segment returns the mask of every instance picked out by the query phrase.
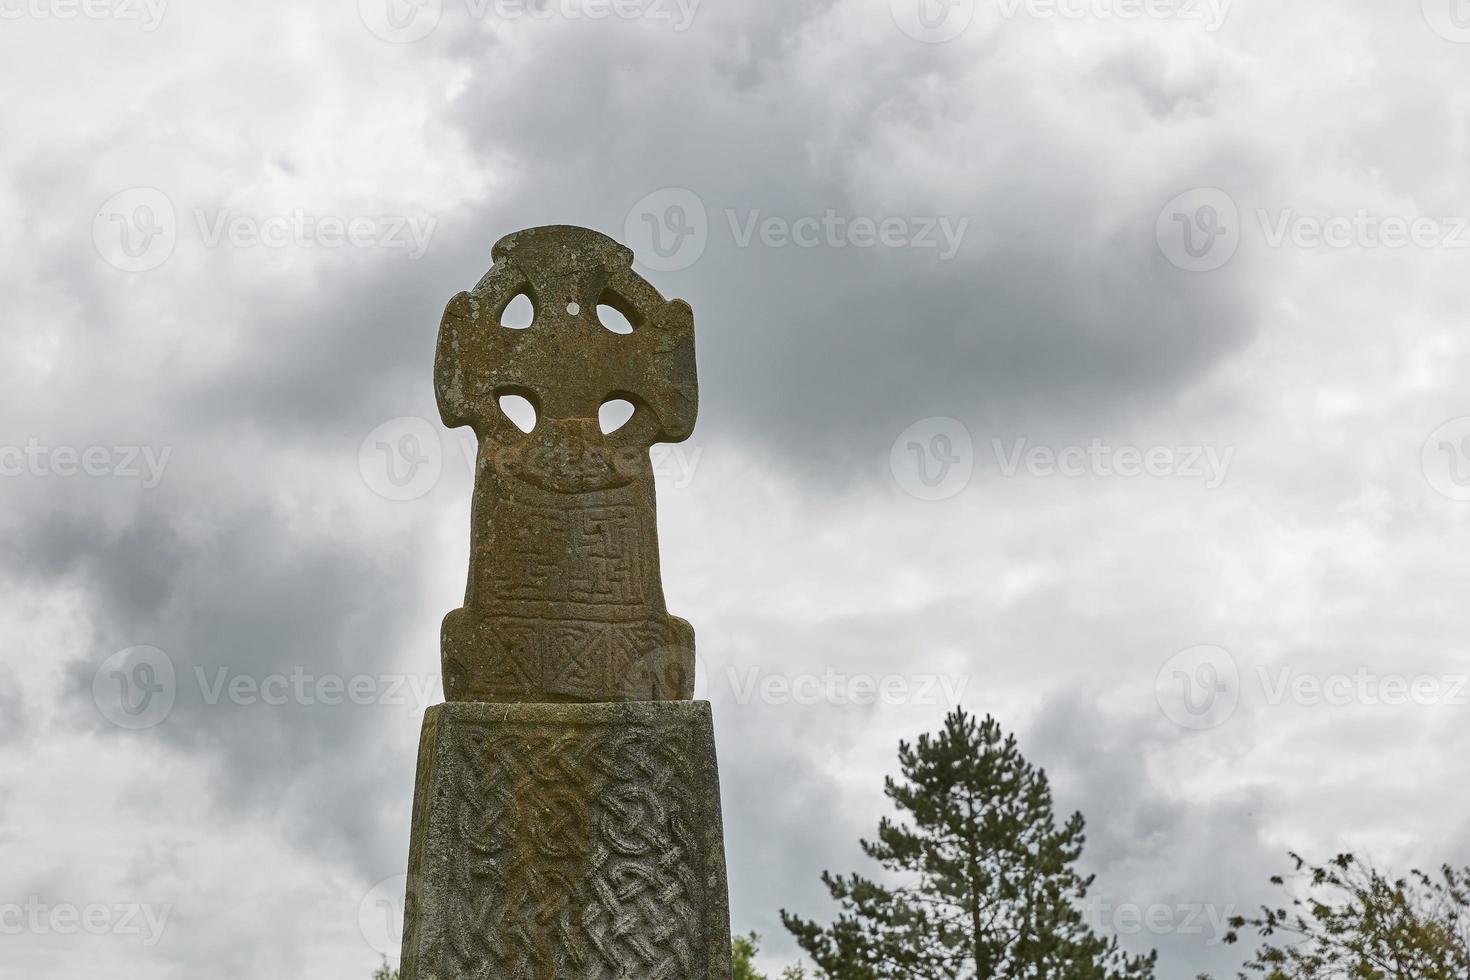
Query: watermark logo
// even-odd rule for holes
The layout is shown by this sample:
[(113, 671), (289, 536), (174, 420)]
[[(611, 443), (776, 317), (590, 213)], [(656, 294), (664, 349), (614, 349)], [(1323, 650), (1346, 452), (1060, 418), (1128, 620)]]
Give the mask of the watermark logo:
[(1463, 44), (1470, 44), (1470, 0), (1422, 0), (1422, 10), (1424, 18), (1432, 30), (1441, 37), (1452, 42)]
[(1431, 433), (1421, 449), (1421, 470), (1430, 487), (1447, 498), (1461, 502), (1470, 501), (1470, 415), (1448, 421)]
[(172, 202), (162, 191), (151, 187), (134, 187), (115, 194), (102, 205), (93, 221), (93, 241), (100, 255), (109, 265), (126, 272), (145, 272), (161, 266), (173, 253), (178, 237), (178, 221)]
[(1082, 903), (1083, 918), (1098, 931), (1125, 936), (1147, 935), (1204, 937), (1205, 946), (1215, 947), (1225, 943), (1232, 932), (1230, 922), (1240, 912), (1235, 904), (1218, 905), (1213, 903), (1186, 903), (1170, 904), (1157, 902), (1144, 905), (1132, 902), (1116, 902), (1090, 894)]
[(344, 248), (402, 250), (409, 260), (417, 260), (426, 253), (438, 223), (436, 218), (419, 215), (357, 215), (349, 217), (311, 214), (300, 207), (285, 213), (262, 217), (234, 212), (230, 209), (195, 209), (193, 214), (197, 230), (204, 245), (212, 249), (225, 245), (237, 249), (264, 247), (270, 249), (337, 249)]
[(1171, 199), (1159, 213), (1155, 226), (1156, 240), (1160, 251), (1170, 263), (1181, 269), (1192, 272), (1207, 272), (1221, 268), (1233, 258), (1241, 242), (1241, 226), (1238, 208), (1230, 195), (1217, 188), (1208, 187), (1189, 190)]
[(95, 705), (102, 716), (118, 727), (131, 730), (140, 730), (154, 727), (167, 718), (174, 706), (177, 694), (177, 679), (173, 661), (163, 650), (150, 646), (134, 646), (115, 653), (100, 666), (93, 678), (93, 696)]
[[(439, 221), (427, 215), (354, 215), (314, 214), (302, 208), (264, 216), (241, 213), (228, 208), (192, 208), (193, 229), (204, 248), (263, 249), (377, 249), (403, 252), (409, 260), (417, 260), (427, 252)], [(141, 187), (122, 191), (106, 201), (93, 220), (93, 239), (98, 252), (107, 263), (125, 272), (145, 272), (159, 267), (173, 255), (181, 235), (179, 215), (169, 197), (157, 188)]]
[[(638, 20), (669, 23), (674, 31), (681, 33), (691, 29), (701, 0), (463, 0), (464, 14), (473, 21), (494, 20), (503, 22), (564, 20), (601, 22), (614, 18), (627, 21)], [(379, 38), (397, 44), (413, 43), (425, 39), (437, 29), (445, 13), (444, 0), (359, 0), (359, 14), (366, 27)]]
[(196, 666), (180, 677), (171, 658), (159, 648), (143, 646), (123, 650), (109, 658), (93, 676), (93, 697), (100, 713), (119, 727), (134, 729), (152, 728), (171, 715), (181, 691), (188, 686), (191, 697), (197, 687), (197, 703), (212, 709), (225, 704), (240, 708), (298, 706), (311, 708), (370, 707), (406, 707), (421, 711), (443, 699), (442, 681), (437, 672), (429, 674), (384, 673), (376, 674), (315, 673), (302, 666), (266, 674), (252, 674), (236, 671), (228, 666)]
[(358, 457), (359, 471), (365, 483), (373, 492), (386, 499), (400, 502), (418, 499), (430, 492), (438, 483), (442, 473), (443, 451), (438, 428), (427, 420), (417, 417), (399, 417), (384, 423), (369, 433), (360, 445)]
[(844, 216), (829, 208), (821, 215), (806, 215), (793, 218), (779, 215), (765, 215), (758, 209), (749, 210), (742, 216), (733, 208), (725, 212), (735, 246), (745, 249), (757, 240), (764, 247), (775, 249), (784, 248), (929, 249), (937, 250), (940, 261), (949, 261), (958, 254), (970, 222), (969, 217), (955, 218), (937, 216)]
[(892, 673), (880, 675), (840, 671), (831, 666), (821, 673), (786, 674), (769, 672), (758, 666), (739, 668), (730, 666), (716, 679), (727, 685), (736, 704), (744, 706), (755, 702), (771, 706), (887, 706), (956, 706), (962, 703), (970, 678), (964, 675), (917, 673)]
[(685, 444), (656, 444), (647, 451), (652, 472), (660, 487), (675, 490), (684, 490), (692, 484), (704, 454), (704, 447)]
[(1067, 478), (1092, 477), (1130, 479), (1143, 477), (1199, 480), (1207, 490), (1216, 489), (1224, 483), (1236, 452), (1236, 446), (1221, 447), (1202, 445), (1167, 446), (1112, 445), (1095, 436), (1087, 445), (1071, 445), (1058, 448), (1044, 445), (1030, 445), (1025, 438), (1016, 439), (1009, 445), (999, 438), (991, 439), (994, 456), (1002, 475), (1010, 479), (1023, 472), (1034, 477), (1062, 476)]
[(1470, 216), (1381, 215), (1360, 207), (1351, 215), (1342, 214), (1323, 216), (1299, 213), (1293, 208), (1272, 211), (1257, 208), (1256, 214), (1265, 244), (1271, 248), (1293, 247), (1303, 249), (1382, 249), (1395, 250), (1409, 247), (1425, 249), (1470, 249)]
[(703, 200), (688, 188), (670, 187), (655, 191), (639, 200), (629, 211), (624, 224), (624, 239), (633, 251), (639, 264), (658, 272), (682, 271), (694, 265), (704, 253), (709, 240), (709, 219)]
[[(1304, 708), (1401, 708), (1464, 707), (1470, 704), (1470, 674), (1378, 672), (1366, 666), (1327, 672), (1302, 670), (1292, 665), (1277, 666), (1259, 665), (1248, 675), (1251, 697), (1268, 709), (1288, 704)], [(1232, 655), (1218, 646), (1191, 647), (1170, 659), (1155, 678), (1158, 704), (1166, 717), (1182, 727), (1197, 730), (1215, 728), (1227, 722), (1241, 702), (1244, 680)]]
[(930, 417), (915, 423), (904, 430), (892, 444), (889, 460), (890, 470), (899, 487), (912, 496), (925, 501), (942, 501), (958, 495), (969, 485), (973, 474), (975, 457), (972, 435), (962, 421), (948, 417)]
[(0, 477), (73, 478), (80, 476), (101, 479), (107, 478), (139, 481), (143, 489), (152, 490), (161, 483), (172, 454), (172, 447), (134, 446), (90, 446), (48, 445), (33, 437), (23, 445), (0, 445)]
[[(677, 444), (659, 443), (645, 449), (634, 446), (608, 447), (605, 458), (613, 468), (625, 471), (641, 468), (644, 458), (656, 480), (660, 491), (681, 491), (691, 486), (703, 461), (706, 447), (685, 442)], [(452, 444), (449, 454), (453, 455), (455, 445), (469, 472), (477, 474), (490, 469), (517, 480), (538, 474), (556, 474), (563, 463), (555, 450), (528, 453), (511, 458), (490, 454), (481, 462), (479, 439), (469, 427), (461, 427), (448, 434)], [(419, 459), (425, 454), (410, 445), (400, 447), (397, 455), (403, 474), (408, 471), (404, 458), (416, 455)], [(379, 467), (375, 464), (372, 468), (375, 477)]]
[(922, 43), (937, 44), (954, 40), (964, 34), (974, 21), (976, 13), (976, 0), (890, 0), (890, 11), (896, 25), (907, 36)]
[[(1470, 250), (1470, 215), (1384, 214), (1362, 207), (1350, 212), (1317, 214), (1286, 208), (1255, 208), (1250, 224), (1260, 246), (1270, 249), (1392, 251), (1407, 249)], [(1217, 188), (1201, 188), (1179, 195), (1161, 211), (1155, 228), (1161, 253), (1175, 266), (1193, 272), (1210, 272), (1223, 266), (1235, 255), (1247, 228), (1232, 198)]]
[[(723, 213), (732, 245), (744, 249), (757, 246), (772, 249), (898, 249), (932, 251), (940, 261), (950, 261), (959, 253), (970, 224), (970, 218), (932, 215), (845, 215), (830, 207), (819, 213), (791, 215), (770, 214), (760, 209), (726, 208)], [(639, 263), (657, 272), (681, 271), (695, 264), (705, 252), (712, 234), (708, 209), (701, 196), (686, 188), (663, 188), (642, 198), (628, 211), (623, 232)]]
[(1199, 645), (1182, 650), (1171, 657), (1160, 669), (1155, 678), (1155, 693), (1158, 706), (1166, 718), (1183, 728), (1194, 730), (1213, 729), (1225, 723), (1234, 713), (1239, 703), (1241, 686), (1239, 669), (1234, 657), (1223, 648), (1213, 645)]
[(157, 30), (165, 14), (169, 0), (0, 0), (0, 21), (16, 21), (24, 19), (67, 22), (79, 19), (102, 21), (137, 22), (142, 31), (149, 33)]
[(290, 674), (278, 672), (259, 677), (243, 673), (236, 673), (226, 666), (216, 667), (212, 673), (202, 666), (194, 666), (193, 672), (203, 703), (211, 707), (227, 702), (238, 707), (299, 705), (308, 707), (371, 706), (408, 706), (423, 710), (443, 699), (440, 675), (382, 674), (315, 674), (298, 665)]
[(1022, 16), (1040, 20), (1060, 19), (1073, 21), (1092, 20), (1197, 22), (1208, 32), (1216, 32), (1223, 26), (1229, 14), (1233, 0), (998, 0), (1000, 15), (1004, 20), (1014, 20)]
[(700, 0), (466, 0), (470, 16), (477, 19), (492, 18), (504, 21), (528, 19), (537, 20), (601, 21), (616, 19), (628, 21), (639, 20), (670, 23), (674, 32), (683, 33), (691, 28), (698, 11)]
[(80, 906), (72, 903), (45, 903), (37, 896), (30, 896), (25, 903), (0, 903), (0, 935), (13, 936), (22, 934), (71, 936), (80, 934), (137, 937), (142, 946), (152, 948), (161, 941), (173, 908), (172, 904), (156, 905), (137, 903), (92, 903)]
[(408, 875), (396, 875), (378, 882), (362, 897), (358, 912), (358, 923), (361, 934), (373, 950), (385, 957), (397, 958), (401, 954), (410, 880)]
[(443, 0), (358, 0), (359, 14), (365, 26), (376, 36), (391, 43), (402, 44), (413, 43), (424, 39), (434, 32), (443, 16)]
[(1466, 706), (1470, 701), (1470, 675), (1458, 674), (1434, 675), (1427, 674), (1409, 675), (1398, 673), (1379, 674), (1361, 666), (1351, 673), (1340, 672), (1323, 674), (1300, 672), (1289, 666), (1272, 670), (1262, 665), (1257, 672), (1266, 705), (1275, 707), (1287, 702), (1306, 707), (1326, 706), (1331, 707), (1368, 706), (1404, 707)]

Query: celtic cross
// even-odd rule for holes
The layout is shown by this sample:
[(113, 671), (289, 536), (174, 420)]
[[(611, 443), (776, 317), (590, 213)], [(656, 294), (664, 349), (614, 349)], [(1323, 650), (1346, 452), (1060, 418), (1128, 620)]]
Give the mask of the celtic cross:
[[(493, 246), (493, 266), (473, 289), (450, 300), (441, 324), (435, 367), (436, 396), (445, 425), (473, 427), (479, 442), (472, 513), (471, 556), (465, 605), (446, 616), (441, 633), (445, 694), (449, 701), (546, 702), (689, 699), (693, 693), (694, 639), (690, 624), (666, 612), (660, 575), (653, 476), (648, 450), (656, 442), (680, 442), (689, 436), (698, 410), (692, 311), (682, 300), (668, 300), (632, 269), (632, 252), (600, 233), (571, 226), (547, 226), (510, 234)], [(524, 433), (500, 407), (503, 396), (523, 396), (537, 412), (532, 431)], [(635, 409), (626, 424), (604, 435), (599, 420), (600, 407), (609, 400), (627, 400)], [(535, 316), (529, 328), (515, 329), (500, 322), (506, 308), (519, 296), (529, 297)], [(614, 308), (632, 325), (632, 333), (618, 333), (601, 324), (598, 306)]]

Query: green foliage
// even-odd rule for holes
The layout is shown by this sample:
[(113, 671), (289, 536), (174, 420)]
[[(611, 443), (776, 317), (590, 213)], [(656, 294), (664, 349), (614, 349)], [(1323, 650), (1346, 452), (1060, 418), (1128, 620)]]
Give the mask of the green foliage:
[[(1446, 865), (1435, 878), (1416, 869), (1407, 876), (1392, 879), (1351, 854), (1341, 854), (1325, 865), (1312, 865), (1293, 852), (1294, 872), (1270, 879), (1274, 885), (1295, 891), (1288, 907), (1262, 907), (1260, 917), (1234, 917), (1231, 929), (1254, 928), (1266, 940), (1239, 976), (1265, 975), (1266, 980), (1464, 980), (1470, 976), (1470, 867), (1458, 870)], [(1226, 941), (1235, 942), (1238, 934), (1231, 932)]]
[(1087, 928), (1079, 907), (1092, 881), (1073, 870), (1085, 840), (1080, 812), (1057, 827), (1046, 773), (1031, 766), (992, 717), (980, 722), (960, 709), (947, 716), (942, 732), (899, 744), (900, 779), (886, 779), (886, 794), (913, 825), (882, 819), (876, 841), (861, 841), (864, 851), (905, 884), (886, 886), (854, 874), (844, 878), (825, 873), (822, 879), (843, 910), (834, 924), (823, 927), (782, 910), (783, 922), (828, 980), (1152, 980), (1156, 955), (1127, 957), (1114, 939), (1103, 939)]
[(372, 980), (399, 980), (399, 971), (391, 968), (385, 958), (383, 962), (373, 975)]
[[(759, 952), (760, 936), (753, 932), (745, 936), (735, 938), (732, 943), (733, 961), (733, 980), (768, 980), (767, 976), (756, 972), (752, 964), (753, 957)], [(789, 967), (781, 974), (781, 980), (806, 980), (805, 971), (800, 967)]]
[(733, 961), (733, 980), (766, 980), (763, 976), (755, 971), (752, 961), (758, 950), (759, 936), (753, 932), (747, 936), (735, 937), (732, 943)]

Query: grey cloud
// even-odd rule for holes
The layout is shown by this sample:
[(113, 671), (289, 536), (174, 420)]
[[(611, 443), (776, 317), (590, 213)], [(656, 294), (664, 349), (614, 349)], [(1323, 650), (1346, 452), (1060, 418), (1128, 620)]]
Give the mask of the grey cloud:
[[(474, 78), (454, 109), (478, 145), (516, 160), (527, 198), (512, 197), (480, 226), (509, 228), (574, 216), (619, 237), (631, 205), (662, 186), (686, 187), (701, 196), (709, 216), (709, 248), (690, 270), (651, 276), (664, 291), (691, 299), (698, 317), (706, 415), (820, 472), (867, 457), (918, 417), (943, 413), (977, 423), (1115, 414), (1167, 396), (1251, 337), (1258, 313), (1253, 283), (1229, 269), (1212, 278), (1184, 274), (1164, 262), (1153, 239), (1154, 218), (1168, 198), (1199, 183), (1258, 183), (1256, 149), (1198, 149), (1187, 161), (1148, 157), (1127, 143), (1092, 134), (1069, 144), (1070, 135), (979, 100), (938, 116), (925, 101), (919, 75), (892, 70), (932, 71), (959, 88), (1008, 81), (1009, 68), (978, 71), (973, 62), (887, 52), (869, 67), (888, 81), (819, 89), (798, 78), (800, 58), (811, 53), (793, 39), (769, 54), (774, 64), (756, 85), (743, 85), (722, 63), (642, 42), (677, 64), (635, 58), (596, 37), (567, 33), (535, 39), (534, 59), (562, 63), (561, 83), (543, 98), (510, 98), (495, 60), (459, 52)], [(753, 214), (790, 221), (830, 210), (843, 217), (941, 216), (968, 221), (968, 238), (954, 261), (941, 262), (933, 251), (740, 246), (738, 231)], [(926, 139), (943, 158), (943, 181), (895, 180), (890, 174)], [(1115, 71), (1094, 76), (1097, 106), (1128, 105), (1144, 83)], [(1192, 90), (1155, 80), (1172, 104), (1212, 98), (1213, 80), (1196, 79)], [(1149, 136), (1159, 139), (1177, 120), (1160, 111)], [(718, 44), (708, 33), (684, 42), (702, 51)], [(598, 110), (615, 97), (626, 102), (627, 112)], [(720, 111), (693, 108), (693, 92)], [(666, 73), (682, 76), (678, 86), (657, 84)], [(1114, 126), (1137, 124), (1115, 108)], [(1002, 147), (987, 145), (992, 131), (1005, 134)], [(795, 85), (802, 99), (777, 97)]]
[[(119, 530), (109, 530), (96, 519), (57, 514), (23, 537), (20, 555), (39, 582), (79, 581), (94, 600), (93, 650), (59, 652), (71, 659), (71, 723), (116, 735), (91, 701), (93, 674), (112, 652), (142, 643), (166, 651), (177, 673), (177, 704), (157, 728), (127, 736), (156, 738), (185, 751), (214, 755), (216, 803), (228, 813), (275, 810), (291, 799), (291, 837), (356, 864), (365, 876), (380, 875), (385, 854), (402, 850), (402, 818), (362, 803), (390, 783), (404, 790), (411, 784), (413, 758), (402, 738), (391, 748), (383, 736), (397, 722), (414, 727), (410, 707), (397, 711), (387, 683), (377, 689), (390, 705), (322, 704), (312, 692), (305, 703), (265, 704), (252, 692), (243, 704), (232, 703), (227, 685), (238, 676), (260, 681), (303, 671), (312, 678), (399, 675), (409, 650), (422, 649), (419, 673), (431, 677), (437, 665), (431, 640), (405, 632), (413, 604), (401, 601), (414, 566), (358, 552), (359, 543), (326, 530), (313, 538), (287, 531), (285, 514), (235, 501), (224, 514), (179, 508), (169, 517), (145, 508)], [(186, 544), (175, 525), (205, 521), (212, 533)]]
[[(665, 558), (702, 570), (686, 604), (709, 669), (962, 671), (968, 708), (995, 712), (1053, 777), (1060, 805), (1085, 811), (1099, 894), (1126, 901), (1255, 903), (1278, 859), (1262, 831), (1317, 818), (1354, 787), (1333, 765), (1421, 730), (1450, 739), (1434, 721), (1332, 719), (1333, 744), (1301, 741), (1314, 783), (1275, 758), (1247, 706), (1227, 742), (1237, 786), (1201, 799), (1147, 758), (1189, 759), (1163, 719), (1102, 708), (1097, 692), (1146, 703), (1161, 658), (1215, 630), (1257, 639), (1358, 633), (1381, 645), (1458, 650), (1454, 509), (1421, 485), (1416, 456), (1425, 433), (1463, 402), (1454, 279), (1430, 257), (1400, 255), (1401, 268), (1243, 249), (1225, 269), (1201, 276), (1173, 268), (1152, 240), (1158, 209), (1191, 186), (1226, 187), (1242, 207), (1343, 203), (1371, 189), (1450, 213), (1464, 197), (1453, 125), (1463, 50), (1431, 35), (1415, 12), (1354, 5), (1329, 15), (1339, 45), (1300, 46), (1298, 15), (1243, 6), (1217, 37), (1100, 25), (992, 25), (948, 46), (909, 43), (871, 3), (706, 5), (687, 35), (644, 24), (465, 24), (452, 16), (422, 45), (386, 46), (363, 32), (351, 5), (301, 12), (300, 49), (247, 43), (282, 29), (272, 8), (166, 20), (159, 36), (88, 58), (83, 35), (6, 34), (17, 73), (62, 58), (75, 71), (15, 106), (33, 114), (6, 145), (0, 199), (20, 217), (4, 332), (6, 436), (174, 446), (168, 477), (156, 493), (113, 482), (6, 481), (0, 580), (19, 636), (39, 595), (77, 597), (80, 622), (43, 622), (36, 635), (76, 637), (76, 649), (24, 650), (0, 669), (0, 743), (21, 752), (47, 715), (57, 740), (150, 752), (207, 775), (203, 819), (179, 841), (149, 837), (177, 816), (141, 789), (104, 817), (138, 843), (124, 871), (141, 890), (182, 895), (177, 931), (144, 976), (293, 976), (307, 957), (367, 973), (376, 959), (355, 934), (355, 902), (370, 883), (403, 869), (417, 717), (409, 708), (207, 705), (193, 674), (434, 672), (442, 572), (467, 542), (453, 489), (387, 512), (364, 505), (352, 464), (362, 435), (393, 415), (434, 415), (430, 374), (437, 323), (447, 297), (481, 277), (497, 237), (525, 225), (572, 221), (622, 238), (632, 205), (662, 187), (694, 190), (708, 212), (708, 246), (692, 267), (646, 275), (696, 308), (703, 401), (696, 441), (737, 472), (692, 483), (698, 506), (665, 507)], [(830, 911), (818, 872), (865, 866), (855, 844), (877, 821), (896, 739), (933, 728), (945, 707), (738, 704), (727, 683), (715, 691), (736, 926), (763, 931), (776, 958), (791, 954), (774, 910)], [(365, 186), (380, 212), (432, 195), (450, 167), (492, 172), (484, 191), (446, 192), (428, 254), (180, 252), (158, 273), (122, 274), (100, 262), (88, 235), (93, 209), (121, 184), (157, 183), (187, 209), (234, 195), (310, 207), (324, 180)], [(1134, 423), (1188, 431), (1227, 419), (1242, 475), (1206, 501), (1160, 489), (978, 479), (968, 495), (921, 513), (874, 490), (894, 435), (929, 414), (964, 419), (984, 454), (989, 434), (1072, 441)], [(730, 219), (822, 217), (929, 216), (969, 221), (960, 251), (742, 245)], [(172, 716), (147, 732), (119, 733), (93, 710), (92, 671), (115, 649), (145, 642), (167, 650), (185, 682)], [(247, 922), (239, 878), (193, 860), (238, 836), (280, 844), (250, 863), (271, 884), (308, 869)], [(1168, 977), (1239, 962), (1185, 934), (1129, 939), (1163, 949)], [(1393, 846), (1399, 827), (1434, 828), (1459, 801), (1447, 787), (1398, 821), (1384, 810), (1362, 833)], [(888, 573), (905, 598), (858, 614), (823, 581)], [(1329, 548), (1342, 507), (1378, 485), (1394, 501), (1384, 526), (1354, 526)], [(6, 841), (31, 789), (56, 777), (36, 766), (0, 791)], [(56, 659), (65, 663), (64, 700), (33, 705), (22, 698)], [(97, 870), (78, 860), (61, 885), (84, 893)], [(769, 483), (791, 514), (750, 513)], [(395, 169), (426, 145), (443, 168)], [(27, 869), (12, 884), (45, 892), (56, 883)], [(226, 68), (201, 84), (195, 65), (218, 54)], [(35, 819), (41, 854), (62, 844)], [(1463, 854), (1464, 823), (1439, 839)]]

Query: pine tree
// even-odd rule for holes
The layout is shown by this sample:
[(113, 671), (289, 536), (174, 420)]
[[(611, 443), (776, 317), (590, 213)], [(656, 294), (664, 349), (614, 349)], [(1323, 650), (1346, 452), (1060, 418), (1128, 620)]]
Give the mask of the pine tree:
[(834, 924), (825, 927), (782, 911), (782, 920), (827, 980), (1152, 980), (1156, 954), (1128, 958), (1115, 939), (1103, 939), (1086, 925), (1079, 907), (1092, 881), (1073, 870), (1085, 840), (1080, 812), (1057, 828), (1046, 774), (1030, 765), (992, 717), (978, 722), (961, 709), (949, 714), (938, 736), (922, 735), (915, 744), (900, 742), (899, 757), (902, 778), (885, 780), (886, 794), (913, 825), (882, 819), (876, 842), (861, 841), (862, 849), (903, 883), (888, 887), (855, 874), (844, 878), (825, 873), (822, 879), (843, 910)]
[(759, 936), (753, 932), (745, 936), (736, 936), (732, 941), (732, 955), (733, 965), (732, 980), (766, 980), (761, 974), (757, 973), (753, 965), (753, 959), (758, 952)]
[[(733, 967), (732, 980), (769, 980), (768, 976), (757, 972), (753, 964), (754, 958), (758, 954), (761, 938), (757, 933), (752, 932), (744, 936), (735, 936), (732, 942), (732, 955)], [(806, 980), (805, 972), (800, 966), (786, 968), (781, 975), (781, 980)]]

